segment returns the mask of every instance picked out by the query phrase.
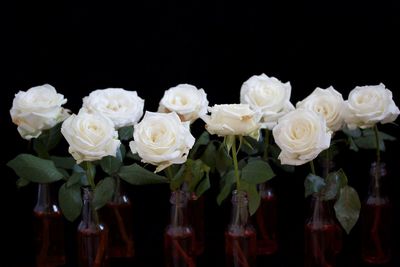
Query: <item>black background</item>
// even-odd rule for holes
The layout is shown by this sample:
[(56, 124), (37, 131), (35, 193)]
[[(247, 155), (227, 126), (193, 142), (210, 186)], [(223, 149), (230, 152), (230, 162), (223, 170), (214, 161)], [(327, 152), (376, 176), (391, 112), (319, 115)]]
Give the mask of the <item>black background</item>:
[[(324, 88), (332, 85), (347, 98), (348, 92), (356, 86), (383, 83), (393, 91), (395, 101), (399, 104), (400, 92), (399, 68), (400, 56), (400, 6), (397, 0), (369, 2), (363, 1), (298, 1), (294, 4), (286, 1), (264, 1), (260, 3), (245, 1), (213, 1), (209, 4), (202, 1), (180, 1), (176, 3), (150, 0), (121, 3), (114, 1), (105, 4), (62, 1), (21, 3), (2, 4), (0, 11), (1, 23), (1, 111), (0, 122), (2, 135), (1, 190), (1, 241), (5, 246), (1, 251), (0, 266), (28, 266), (33, 260), (31, 217), (36, 188), (32, 185), (18, 191), (15, 186), (16, 176), (4, 164), (19, 153), (26, 151), (27, 143), (21, 139), (10, 119), (9, 112), (15, 92), (48, 82), (68, 99), (67, 107), (76, 113), (81, 105), (81, 99), (95, 89), (118, 87), (136, 91), (144, 99), (146, 110), (155, 111), (164, 90), (181, 83), (189, 83), (206, 90), (210, 104), (239, 102), (240, 85), (252, 75), (264, 73), (292, 83), (292, 102), (296, 103), (318, 86)], [(280, 176), (274, 182), (279, 199), (279, 223), (281, 250), (277, 256), (266, 259), (259, 266), (303, 266), (303, 225), (307, 204), (303, 197), (303, 181), (308, 169), (301, 166), (294, 176)], [(162, 266), (162, 232), (168, 220), (168, 186), (129, 187), (128, 191), (134, 201), (137, 266)], [(217, 208), (215, 200), (216, 188), (206, 194), (206, 212), (207, 242), (205, 256), (199, 259), (199, 266), (222, 266), (224, 257), (223, 244), (223, 232), (229, 212), (229, 204)], [(394, 259), (391, 266), (399, 266), (399, 182), (398, 159), (399, 142), (389, 145), (384, 155), (391, 177), (389, 185), (394, 207)], [(367, 190), (369, 165), (374, 158), (373, 152), (361, 153), (343, 152), (338, 162), (348, 174), (352, 183), (364, 198)], [(345, 247), (338, 266), (359, 266), (360, 226), (358, 223), (350, 236), (345, 238)], [(70, 267), (74, 264), (73, 235), (76, 224), (66, 223), (70, 241), (68, 254)], [(399, 128), (388, 126), (389, 132), (399, 137)]]

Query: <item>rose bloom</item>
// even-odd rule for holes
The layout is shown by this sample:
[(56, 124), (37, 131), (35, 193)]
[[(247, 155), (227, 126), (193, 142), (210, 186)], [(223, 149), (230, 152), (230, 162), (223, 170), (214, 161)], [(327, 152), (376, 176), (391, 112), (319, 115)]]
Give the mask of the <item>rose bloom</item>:
[(303, 100), (297, 103), (296, 106), (298, 108), (303, 108), (312, 110), (322, 115), (325, 119), (328, 127), (333, 131), (337, 131), (341, 129), (344, 123), (344, 101), (342, 95), (331, 86), (327, 89), (317, 88), (307, 97)]
[(197, 89), (195, 86), (187, 84), (181, 84), (165, 91), (164, 95), (160, 102), (158, 111), (163, 113), (174, 112), (178, 114), (182, 121), (188, 121), (193, 122), (200, 117), (207, 113), (208, 102), (206, 92), (202, 89)]
[(220, 136), (236, 135), (241, 136), (250, 136), (258, 139), (259, 134), (259, 130), (261, 126), (259, 122), (261, 117), (260, 113), (251, 109), (249, 105), (245, 104), (226, 104), (222, 105), (216, 105), (209, 108), (211, 115), (207, 115), (202, 117), (206, 124), (207, 131), (211, 134), (216, 134)]
[(86, 112), (91, 113), (99, 113), (107, 117), (112, 120), (116, 129), (133, 125), (139, 121), (143, 114), (144, 100), (138, 96), (136, 91), (130, 91), (119, 88), (109, 88), (107, 89), (102, 89), (93, 91), (88, 96), (83, 99), (83, 105), (82, 109)]
[(18, 131), (23, 138), (29, 140), (33, 138), (37, 138), (42, 132), (44, 130), (50, 129), (60, 122), (64, 120), (69, 116), (68, 111), (61, 106), (67, 102), (67, 101), (62, 94), (57, 93), (54, 87), (46, 83), (45, 85), (33, 87), (26, 91), (19, 91), (15, 96), (10, 113), (13, 123), (18, 125)]
[(269, 77), (264, 74), (257, 76), (255, 75), (248, 79), (241, 87), (240, 96), (241, 103), (249, 104), (251, 108), (262, 113), (263, 116), (262, 121), (262, 127), (272, 130), (272, 129), (277, 123), (278, 119), (290, 111), (294, 110), (294, 106), (290, 103), (291, 89), (290, 82), (284, 83), (273, 77)]
[(282, 164), (295, 165), (301, 165), (310, 161), (316, 158), (320, 152), (330, 147), (331, 133), (327, 127), (326, 122), (323, 116), (313, 111), (306, 109), (297, 109), (290, 112), (281, 118), (280, 118), (276, 127), (274, 127), (273, 132), (274, 139), (276, 143), (282, 151), (278, 157)]
[(373, 86), (358, 86), (351, 91), (347, 101), (345, 101), (345, 121), (349, 129), (360, 128), (366, 128), (373, 127), (376, 123), (380, 122), (383, 124), (395, 121), (400, 113), (399, 109), (396, 105), (392, 98), (392, 92), (388, 89), (386, 89), (384, 84), (381, 84)]
[(158, 172), (173, 164), (180, 164), (186, 162), (189, 151), (194, 145), (195, 139), (190, 132), (190, 122), (182, 122), (179, 117), (175, 112), (167, 113), (160, 113), (146, 112), (144, 117), (141, 122), (134, 126), (134, 140), (129, 143), (132, 153), (137, 153), (142, 158), (142, 162), (149, 163), (157, 166), (156, 172)]
[(77, 115), (73, 114), (63, 122), (61, 132), (69, 144), (69, 152), (79, 164), (83, 161), (92, 161), (99, 160), (106, 156), (116, 156), (116, 152), (120, 145), (120, 141), (118, 139), (118, 134), (114, 127), (113, 122), (108, 118), (97, 113), (95, 114), (90, 114), (85, 112), (81, 112)]

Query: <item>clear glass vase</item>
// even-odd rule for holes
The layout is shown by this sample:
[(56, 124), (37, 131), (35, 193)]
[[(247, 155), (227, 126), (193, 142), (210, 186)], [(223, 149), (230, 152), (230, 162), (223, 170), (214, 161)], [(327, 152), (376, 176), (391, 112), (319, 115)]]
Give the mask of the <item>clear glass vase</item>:
[(226, 267), (252, 267), (256, 266), (257, 247), (256, 232), (254, 228), (249, 221), (248, 200), (245, 192), (235, 190), (232, 195), (232, 208), (231, 219), (227, 229), (225, 232), (225, 245)]
[(93, 205), (93, 190), (87, 187), (82, 188), (83, 196), (82, 218), (77, 230), (78, 242), (78, 267), (107, 267), (108, 265), (107, 249), (108, 239), (108, 230), (105, 225), (99, 222), (98, 214)]
[(278, 248), (277, 233), (277, 200), (275, 192), (268, 182), (265, 183), (261, 183), (259, 187), (259, 191), (261, 198), (260, 205), (256, 212), (254, 217), (255, 221), (254, 225), (256, 229), (257, 235), (257, 255), (271, 255), (277, 252)]
[(34, 220), (35, 247), (36, 249), (36, 267), (55, 267), (64, 265), (66, 263), (64, 237), (64, 224), (61, 212), (58, 206), (56, 199), (51, 191), (51, 184), (38, 184), (38, 192), (36, 205), (33, 210)]
[(180, 190), (172, 192), (170, 200), (171, 206), (171, 218), (170, 223), (167, 227), (164, 234), (164, 247), (165, 265), (168, 267), (196, 267), (195, 256), (195, 237), (192, 229), (188, 222), (187, 205), (188, 200), (186, 192)]
[(368, 195), (362, 205), (361, 213), (362, 231), (362, 258), (364, 262), (371, 264), (384, 264), (389, 262), (391, 258), (391, 239), (392, 209), (392, 205), (385, 191), (384, 184), (387, 175), (386, 166), (384, 163), (372, 163), (370, 171), (370, 186)]
[(117, 177), (115, 178), (116, 186), (112, 200), (105, 205), (100, 211), (100, 213), (102, 220), (109, 230), (108, 243), (108, 256), (110, 260), (114, 260), (132, 261), (134, 257), (135, 253), (133, 235), (133, 215), (132, 204), (127, 194), (123, 190), (120, 179)]
[(342, 248), (342, 230), (340, 226), (334, 218), (333, 203), (332, 201), (326, 201), (317, 195), (313, 195), (311, 202), (310, 213), (309, 217), (306, 221), (305, 228), (305, 267), (331, 267), (336, 266), (337, 257)]

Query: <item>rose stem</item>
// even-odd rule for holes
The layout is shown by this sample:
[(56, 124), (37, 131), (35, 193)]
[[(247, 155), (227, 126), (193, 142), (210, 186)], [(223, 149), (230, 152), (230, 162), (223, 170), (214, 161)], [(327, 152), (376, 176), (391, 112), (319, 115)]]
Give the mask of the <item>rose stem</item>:
[(40, 260), (41, 262), (45, 262), (46, 254), (48, 253), (49, 243), (49, 223), (48, 218), (44, 217), (42, 221), (43, 221), (43, 241), (39, 255)]
[(128, 236), (126, 231), (124, 223), (121, 216), (118, 208), (114, 207), (113, 210), (117, 220), (118, 227), (121, 237), (125, 243), (126, 245), (126, 256), (132, 256), (132, 253), (133, 243)]
[(383, 256), (384, 254), (381, 246), (381, 242), (379, 237), (378, 234), (378, 226), (380, 225), (380, 221), (381, 209), (380, 205), (376, 205), (376, 213), (374, 217), (374, 222), (373, 226), (371, 230), (371, 234), (377, 250), (378, 258)]
[(315, 169), (314, 162), (312, 159), (310, 162), (311, 173), (315, 175), (316, 175), (316, 173)]
[(270, 240), (268, 232), (265, 227), (265, 222), (263, 214), (260, 212), (259, 211), (256, 215), (257, 222), (259, 226), (259, 230), (260, 230), (262, 238), (265, 240)]
[(244, 267), (249, 267), (249, 265), (245, 255), (239, 243), (239, 240), (236, 239), (234, 240), (233, 241), (236, 248), (237, 249), (233, 251), (237, 251), (237, 253), (239, 264), (240, 264)]
[(106, 242), (107, 242), (106, 237), (107, 232), (100, 232), (100, 236), (99, 245), (97, 248), (97, 250), (93, 267), (100, 267), (102, 263), (105, 259), (104, 254), (105, 254)]
[(268, 161), (268, 152), (269, 142), (270, 136), (269, 131), (270, 130), (266, 129), (265, 130), (264, 145), (265, 143), (264, 150), (263, 159), (266, 161)]
[(186, 263), (189, 267), (193, 267), (195, 266), (192, 258), (188, 256), (186, 252), (183, 249), (179, 243), (176, 239), (172, 239), (174, 240), (172, 241), (175, 247), (179, 253), (183, 258)]
[(238, 190), (240, 190), (240, 181), (239, 172), (237, 156), (238, 150), (237, 152), (236, 143), (236, 136), (234, 136), (234, 140), (232, 144), (232, 155), (234, 167), (234, 171), (236, 179), (237, 187)]

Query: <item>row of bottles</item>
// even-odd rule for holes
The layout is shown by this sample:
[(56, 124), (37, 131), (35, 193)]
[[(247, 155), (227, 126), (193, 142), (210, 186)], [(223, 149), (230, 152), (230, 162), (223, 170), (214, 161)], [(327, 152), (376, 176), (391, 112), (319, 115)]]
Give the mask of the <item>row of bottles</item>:
[[(107, 258), (119, 258), (132, 259), (135, 254), (132, 229), (132, 206), (126, 194), (121, 193), (120, 186), (118, 181), (116, 193), (111, 201), (99, 212), (104, 224), (99, 223), (99, 217), (92, 205), (92, 190), (83, 188), (83, 206), (82, 219), (78, 227), (79, 267), (107, 267), (106, 252), (107, 247)], [(257, 255), (270, 255), (278, 252), (276, 196), (269, 184), (260, 185), (261, 204), (255, 215), (250, 219), (248, 211), (248, 202), (245, 192), (234, 191), (232, 195), (231, 219), (225, 234), (226, 267), (246, 267), (255, 266)], [(204, 252), (204, 221), (203, 217), (204, 201), (191, 194), (181, 191), (171, 193), (171, 219), (164, 235), (164, 254), (167, 267), (196, 267), (196, 256)], [(382, 163), (378, 165), (373, 164), (371, 168), (371, 183), (368, 195), (362, 206), (362, 258), (365, 262), (373, 264), (383, 264), (389, 262), (391, 257), (390, 246), (390, 237), (391, 205), (382, 187), (382, 181), (386, 175), (386, 166)], [(305, 266), (314, 267), (336, 266), (336, 258), (342, 247), (342, 230), (336, 220), (333, 209), (333, 201), (322, 201), (317, 195), (311, 199), (310, 213), (305, 225)], [(38, 192), (38, 200), (34, 209), (36, 241), (36, 262), (38, 267), (55, 267), (65, 264), (63, 219), (60, 211), (49, 191), (49, 184), (40, 184)]]

